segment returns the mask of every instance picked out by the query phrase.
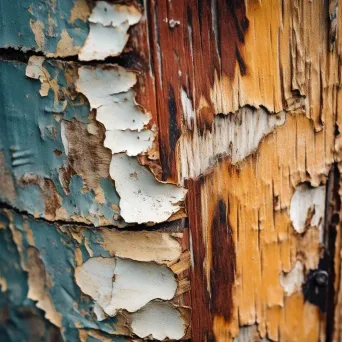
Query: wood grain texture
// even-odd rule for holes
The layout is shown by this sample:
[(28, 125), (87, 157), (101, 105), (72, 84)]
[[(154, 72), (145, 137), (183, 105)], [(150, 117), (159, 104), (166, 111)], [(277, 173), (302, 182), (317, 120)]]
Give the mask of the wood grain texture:
[[(153, 147), (130, 158), (158, 187), (183, 187), (187, 190), (186, 211), (189, 228), (176, 226), (185, 215), (181, 202), (179, 212), (167, 216), (171, 222), (162, 222), (151, 228), (149, 219), (126, 221), (143, 223), (130, 226), (132, 237), (122, 234), (123, 242), (137, 239), (142, 230), (167, 231), (181, 246), (181, 255), (167, 264), (177, 280), (177, 292), (169, 304), (175, 307), (186, 323), (184, 339), (195, 341), (295, 341), (340, 341), (342, 335), (341, 182), (342, 162), (342, 94), (341, 89), (342, 15), (338, 0), (307, 1), (303, 0), (183, 0), (118, 1), (122, 5), (131, 5), (141, 12), (141, 21), (128, 29), (129, 39), (121, 54), (102, 61), (77, 61), (77, 55), (89, 32), (88, 17), (96, 4), (90, 1), (78, 11), (60, 0), (77, 22), (68, 22), (67, 27), (74, 35), (80, 25), (80, 44), (57, 51), (57, 41), (36, 20), (29, 40), (21, 42), (8, 31), (10, 42), (0, 40), (1, 48), (28, 49), (49, 57), (68, 57), (68, 61), (44, 60), (49, 76), (25, 80), (21, 90), (4, 93), (7, 122), (13, 123), (12, 117), (21, 117), (9, 109), (17, 106), (24, 112), (24, 89), (34, 115), (17, 126), (24, 145), (28, 140), (23, 134), (25, 127), (46, 139), (41, 150), (52, 158), (40, 157), (36, 163), (38, 177), (23, 175), (17, 170), (29, 171), (30, 159), (25, 150), (11, 152), (10, 139), (1, 158), (3, 171), (0, 178), (9, 185), (1, 189), (5, 204), (53, 222), (54, 231), (66, 241), (77, 242), (82, 251), (68, 247), (77, 267), (86, 257), (100, 256), (101, 241), (93, 241), (91, 247), (81, 234), (94, 239), (105, 227), (94, 231), (85, 226), (80, 235), (69, 228), (59, 230), (64, 220), (96, 226), (125, 224), (120, 219), (120, 205), (128, 187), (109, 168), (115, 169), (126, 151), (110, 152), (104, 145), (107, 129), (97, 116), (102, 104), (88, 108), (96, 89), (90, 81), (86, 97), (76, 92), (77, 71), (81, 68), (101, 72), (118, 69), (136, 79), (131, 87), (134, 92), (133, 103), (151, 120), (140, 129), (154, 133)], [(17, 61), (14, 53), (9, 57), (5, 52), (0, 64), (4, 71), (3, 85), (24, 76), (27, 59)], [(87, 321), (76, 329), (82, 342), (90, 337), (105, 341), (107, 330), (91, 316), (92, 325)], [(27, 194), (18, 190), (29, 186), (46, 194), (39, 203), (31, 206)], [(139, 206), (138, 199), (143, 186), (126, 201), (126, 217)], [(20, 235), (24, 235), (18, 222), (10, 227), (21, 259)], [(56, 114), (50, 104), (63, 106), (65, 98), (59, 89), (71, 96), (69, 105)], [(117, 238), (118, 230), (107, 228), (106, 241)], [(5, 214), (2, 234), (9, 234), (10, 219)], [(58, 40), (62, 39), (63, 25), (57, 19)], [(129, 90), (123, 89), (105, 95), (109, 98)], [(8, 278), (0, 278), (2, 289), (7, 287)], [(138, 172), (129, 172), (130, 181), (137, 178)], [(40, 13), (35, 7), (28, 19)], [(81, 104), (84, 112), (73, 110)], [(38, 175), (42, 164), (45, 173)], [(48, 98), (40, 98), (47, 90)], [(141, 217), (151, 212), (145, 209)], [(30, 217), (33, 227), (37, 221)], [(133, 147), (140, 148), (138, 140)], [(28, 20), (23, 27), (29, 29)]]

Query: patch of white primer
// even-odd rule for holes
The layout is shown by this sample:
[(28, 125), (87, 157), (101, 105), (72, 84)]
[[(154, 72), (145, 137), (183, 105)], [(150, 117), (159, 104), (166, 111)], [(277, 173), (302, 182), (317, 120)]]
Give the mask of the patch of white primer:
[(154, 135), (152, 131), (145, 130), (140, 132), (128, 130), (123, 131), (119, 130), (112, 130), (106, 132), (106, 138), (104, 142), (104, 146), (111, 149), (112, 153), (116, 153), (125, 152), (130, 156), (135, 156), (140, 153), (145, 152), (153, 146)]
[(154, 299), (170, 300), (174, 297), (177, 287), (177, 282), (172, 271), (166, 265), (159, 265), (153, 262), (139, 262), (128, 259), (95, 257), (89, 259), (83, 264), (77, 267), (75, 273), (76, 282), (84, 293), (90, 296), (95, 300), (96, 304), (94, 308), (98, 318), (102, 319), (106, 316), (101, 315), (101, 308), (108, 316), (115, 316), (119, 310), (126, 310), (130, 312), (134, 312), (145, 306), (149, 302)]
[(177, 287), (177, 282), (172, 271), (166, 265), (159, 265), (153, 262), (139, 262), (128, 259), (124, 259), (116, 258), (116, 267), (115, 269), (111, 303), (105, 308), (105, 312), (110, 316), (114, 316), (118, 310), (125, 309), (130, 312), (135, 312), (154, 299), (170, 300), (174, 297)]
[(154, 138), (154, 131), (143, 129), (150, 119), (150, 115), (144, 113), (140, 106), (136, 104), (132, 88), (136, 82), (136, 74), (118, 66), (111, 65), (104, 68), (99, 67), (95, 68), (84, 66), (78, 69), (79, 77), (77, 84), (77, 90), (82, 93), (87, 97), (92, 109), (97, 109), (96, 119), (104, 125), (106, 129), (106, 137), (104, 142), (104, 146), (110, 149), (114, 153), (126, 152), (130, 156), (135, 156), (146, 151), (152, 147)]
[(292, 197), (290, 207), (290, 216), (294, 229), (299, 233), (303, 233), (307, 227), (318, 227), (320, 231), (320, 240), (322, 243), (323, 237), (323, 226), (325, 207), (325, 186), (320, 186), (315, 188), (311, 188), (306, 183), (299, 185), (296, 189), (294, 194)]
[(106, 130), (105, 146), (111, 149), (113, 154), (110, 169), (110, 175), (115, 182), (116, 189), (120, 196), (120, 214), (127, 223), (157, 223), (165, 221), (174, 213), (180, 209), (180, 202), (185, 199), (186, 190), (173, 185), (158, 182), (150, 172), (139, 164), (136, 159), (132, 159), (122, 154), (116, 155), (124, 151), (128, 156), (135, 156), (146, 151), (152, 147), (154, 138), (154, 132), (144, 128), (150, 119), (150, 115), (144, 113), (141, 107), (136, 104), (132, 88), (137, 81), (136, 74), (116, 65), (110, 65), (103, 67), (95, 67), (83, 66), (79, 68), (79, 78), (76, 85), (76, 89), (87, 97), (91, 107), (97, 110), (96, 118), (105, 126)]
[(193, 109), (192, 101), (191, 100), (185, 90), (182, 87), (181, 92), (181, 101), (183, 112), (183, 117), (185, 120), (187, 124), (188, 128), (192, 128), (194, 124), (195, 120), (195, 112)]
[[(207, 130), (201, 135), (195, 121), (193, 131), (189, 132), (183, 133), (179, 141), (179, 155), (181, 159), (181, 163), (179, 179), (184, 179), (196, 177), (204, 173), (205, 171), (214, 166), (218, 159), (224, 157), (230, 157), (233, 164), (240, 162), (256, 150), (263, 137), (270, 133), (277, 126), (284, 124), (285, 120), (285, 112), (271, 115), (262, 108), (255, 109), (246, 106), (242, 108), (237, 112), (226, 115), (215, 116), (211, 130)], [(195, 120), (195, 114), (191, 114), (191, 107), (184, 94), (182, 102), (186, 121)]]
[(26, 71), (25, 75), (30, 78), (37, 79), (41, 82), (41, 84), (40, 95), (43, 97), (47, 96), (49, 91), (50, 87), (48, 83), (49, 75), (48, 75), (44, 72), (45, 68), (43, 68), (43, 63), (45, 59), (45, 57), (41, 56), (31, 56), (29, 59), (26, 69)]
[(301, 290), (302, 285), (304, 282), (304, 268), (303, 263), (297, 260), (295, 265), (293, 269), (289, 272), (287, 273), (283, 272), (280, 276), (280, 282), (282, 286), (284, 289), (286, 295), (289, 296), (296, 292)]
[(61, 124), (61, 138), (63, 145), (66, 156), (68, 156), (69, 152), (69, 145), (68, 140), (66, 134), (66, 130), (64, 121), (62, 121)]
[(156, 301), (148, 304), (143, 308), (130, 316), (132, 321), (131, 326), (133, 333), (142, 338), (148, 337), (150, 334), (154, 339), (163, 340), (167, 338), (178, 340), (184, 336), (186, 332), (186, 326), (179, 311), (169, 303), (158, 302)]
[(138, 23), (141, 18), (141, 14), (137, 8), (133, 6), (122, 5), (118, 4), (110, 4), (104, 1), (98, 1), (91, 14), (88, 20), (90, 28), (89, 34), (84, 44), (79, 53), (79, 59), (84, 61), (95, 60), (103, 60), (109, 56), (118, 56), (123, 50), (129, 37), (127, 33), (129, 27)]
[(126, 222), (131, 223), (135, 222), (140, 223), (154, 222), (157, 223), (165, 221), (174, 213), (180, 209), (180, 202), (184, 201), (186, 193), (185, 189), (175, 186), (177, 185), (161, 183), (156, 180), (151, 172), (139, 164), (135, 158), (131, 158), (122, 153), (113, 155), (110, 167), (110, 175), (115, 181), (115, 186), (117, 191), (120, 196), (120, 213)]
[(95, 301), (95, 305), (94, 310), (98, 319), (104, 319), (105, 316), (101, 314), (100, 308), (104, 309), (111, 301), (111, 296), (114, 272), (116, 263), (114, 258), (105, 258), (99, 257), (97, 258), (91, 258), (75, 269), (75, 278), (77, 285), (81, 288), (82, 292), (92, 297)]

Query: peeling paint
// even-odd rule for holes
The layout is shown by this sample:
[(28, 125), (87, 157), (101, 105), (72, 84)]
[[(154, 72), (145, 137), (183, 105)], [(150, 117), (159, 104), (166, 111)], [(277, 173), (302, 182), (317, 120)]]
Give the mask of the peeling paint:
[[(181, 208), (178, 203), (184, 200), (186, 191), (174, 185), (159, 183), (150, 172), (138, 163), (136, 159), (127, 157), (137, 155), (152, 147), (153, 133), (144, 128), (151, 118), (135, 103), (133, 93), (131, 89), (136, 82), (136, 74), (118, 66), (112, 65), (100, 68), (83, 67), (79, 68), (79, 79), (77, 83), (77, 90), (82, 93), (88, 98), (91, 108), (97, 109), (96, 118), (106, 127), (106, 137), (104, 143), (106, 147), (110, 148), (113, 154), (110, 169), (110, 176), (115, 182), (116, 188), (120, 196), (120, 214), (127, 223), (146, 223), (151, 222), (158, 223), (166, 220)], [(127, 156), (115, 153), (126, 152)]]
[(56, 55), (60, 57), (63, 57), (77, 55), (78, 51), (80, 50), (80, 46), (78, 45), (74, 45), (74, 42), (72, 37), (71, 37), (66, 29), (64, 29), (61, 33), (61, 37), (57, 44), (55, 53), (47, 53), (47, 57), (52, 57)]
[(302, 286), (304, 282), (304, 267), (302, 263), (298, 260), (297, 260), (293, 268), (287, 273), (283, 272), (280, 276), (280, 282), (287, 296), (291, 296), (293, 294), (298, 291), (301, 291)]
[(156, 180), (152, 173), (138, 163), (136, 159), (129, 157), (123, 153), (113, 155), (110, 167), (110, 175), (115, 180), (116, 188), (120, 196), (120, 203), (121, 215), (127, 223), (131, 222), (144, 223), (152, 222), (156, 223), (165, 221), (175, 213), (181, 209), (180, 203), (184, 201), (186, 193), (185, 189), (175, 186), (177, 185), (161, 183)]
[(103, 237), (102, 246), (113, 256), (117, 256), (121, 258), (127, 258), (139, 261), (143, 261), (147, 262), (152, 261), (159, 263), (165, 263), (175, 261), (181, 257), (181, 247), (178, 241), (168, 233), (160, 232), (149, 232), (145, 231), (141, 232), (137, 231), (132, 232), (112, 229), (101, 229), (100, 233)]
[(74, 3), (74, 5), (70, 12), (70, 16), (69, 21), (70, 23), (74, 23), (76, 20), (80, 20), (84, 22), (86, 22), (90, 14), (90, 10), (88, 4), (86, 0), (75, 0)]
[(93, 9), (92, 13), (88, 19), (90, 28), (89, 34), (84, 45), (79, 52), (79, 59), (84, 61), (95, 60), (103, 60), (109, 56), (117, 56), (122, 52), (127, 42), (129, 36), (127, 32), (130, 26), (137, 24), (141, 18), (141, 13), (133, 6), (129, 6), (117, 4), (110, 4), (104, 1), (98, 1)]
[(43, 63), (45, 59), (45, 57), (39, 56), (31, 56), (28, 62), (28, 64), (26, 70), (26, 76), (35, 79), (39, 79), (41, 83), (40, 95), (43, 96), (47, 96), (50, 88), (50, 76), (45, 68), (43, 68)]
[(318, 227), (320, 231), (320, 241), (323, 242), (323, 227), (325, 207), (325, 186), (321, 186), (314, 188), (309, 187), (307, 184), (300, 184), (296, 189), (294, 194), (292, 197), (290, 207), (290, 217), (294, 228), (298, 233), (302, 233), (309, 227)]
[(153, 299), (157, 299), (169, 300), (173, 298), (177, 287), (177, 283), (172, 272), (165, 266), (158, 265), (154, 263), (149, 263), (139, 262), (128, 259), (123, 259), (117, 258), (92, 258), (88, 260), (82, 265), (76, 268), (75, 275), (76, 281), (84, 293), (90, 295), (108, 316), (115, 316), (119, 310), (126, 310), (129, 312), (134, 312), (141, 308)]
[[(15, 192), (5, 200), (3, 191), (2, 200), (18, 209), (49, 220), (69, 220), (99, 225), (118, 224), (119, 216), (119, 198), (109, 174), (111, 154), (103, 145), (104, 134), (102, 126), (94, 118), (84, 97), (76, 92), (75, 85), (77, 78), (77, 63), (53, 61), (40, 56), (32, 56), (27, 64), (1, 60), (0, 65), (2, 77), (3, 102), (5, 110), (0, 112), (4, 124), (0, 128), (0, 148), (3, 153), (2, 170), (8, 169), (11, 176)], [(92, 133), (87, 132), (91, 125)]]
[(39, 252), (33, 247), (29, 247), (27, 251), (28, 258), (27, 262), (28, 280), (29, 291), (28, 292), (27, 297), (37, 302), (37, 307), (41, 309), (45, 312), (45, 316), (49, 321), (55, 325), (60, 328), (62, 327), (62, 313), (56, 311), (50, 295), (47, 288), (48, 284), (48, 279), (45, 270), (44, 266), (39, 257)]
[(131, 315), (132, 324), (131, 325), (133, 333), (142, 338), (145, 338), (151, 336), (156, 339), (163, 340), (167, 338), (179, 340), (185, 335), (188, 323), (184, 321), (182, 316), (178, 309), (174, 307), (171, 304), (155, 301), (148, 304), (142, 309)]
[(97, 109), (96, 119), (105, 125), (106, 131), (105, 146), (111, 149), (112, 153), (126, 152), (129, 156), (135, 156), (151, 148), (154, 138), (154, 132), (144, 129), (145, 125), (150, 121), (150, 115), (144, 113), (140, 107), (135, 102), (132, 88), (136, 82), (136, 73), (127, 70), (121, 67), (112, 65), (107, 66), (103, 68), (80, 67), (79, 72), (79, 79), (77, 83), (77, 90), (85, 95), (88, 99), (92, 108)]
[(44, 27), (44, 23), (38, 20), (37, 21), (31, 20), (30, 21), (30, 26), (34, 34), (35, 40), (39, 50), (43, 50), (44, 48), (45, 42)]
[(256, 109), (246, 106), (242, 108), (237, 112), (226, 115), (216, 115), (210, 130), (205, 130), (203, 134), (200, 133), (195, 119), (195, 115), (191, 113), (191, 105), (185, 96), (182, 97), (183, 108), (186, 122), (194, 127), (193, 131), (188, 131), (182, 134), (179, 140), (178, 153), (180, 160), (179, 175), (179, 179), (193, 178), (202, 174), (215, 165), (220, 158), (229, 157), (233, 164), (243, 161), (246, 157), (255, 151), (262, 139), (273, 131), (275, 127), (283, 125), (285, 121), (285, 112), (269, 115), (271, 114), (262, 108)]

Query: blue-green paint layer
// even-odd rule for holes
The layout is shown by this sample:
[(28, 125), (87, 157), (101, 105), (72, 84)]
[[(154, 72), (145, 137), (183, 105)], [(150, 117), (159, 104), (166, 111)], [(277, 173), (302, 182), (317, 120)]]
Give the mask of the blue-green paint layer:
[[(76, 151), (70, 160), (62, 140), (62, 125), (72, 121), (77, 122), (84, 132), (87, 132), (87, 126), (90, 121), (89, 114), (90, 110), (86, 99), (76, 92), (74, 84), (77, 78), (77, 65), (73, 63), (48, 61), (44, 61), (43, 66), (55, 88), (50, 88), (47, 96), (40, 96), (41, 80), (25, 77), (27, 64), (23, 63), (10, 61), (0, 61), (0, 152), (2, 156), (0, 168), (2, 175), (6, 172), (10, 175), (0, 187), (0, 200), (22, 211), (50, 220), (80, 221), (96, 225), (117, 223), (119, 198), (113, 184), (108, 175), (104, 177), (94, 176), (99, 178), (98, 189), (88, 188), (85, 180), (88, 170), (83, 170), (83, 174), (78, 174), (72, 169), (84, 156), (81, 151)], [(96, 190), (100, 190), (103, 194), (104, 200), (96, 201)], [(15, 195), (9, 196), (6, 189), (10, 189), (10, 181), (15, 190)], [(84, 136), (84, 144), (87, 144), (87, 136)], [(99, 147), (105, 149), (100, 140)], [(73, 134), (78, 135), (78, 131)]]
[[(72, 20), (72, 10), (78, 0), (0, 0), (0, 48), (7, 48), (9, 47), (26, 51), (28, 50), (41, 51), (47, 54), (55, 54), (59, 40), (61, 40), (63, 32), (67, 32), (68, 36), (72, 39), (72, 45), (77, 46), (83, 46), (89, 31), (89, 26), (85, 18)], [(40, 39), (36, 39), (33, 28), (31, 27), (35, 25), (39, 26), (38, 35), (40, 34)], [(71, 56), (76, 53), (70, 53)]]
[[(109, 256), (99, 243), (103, 238), (99, 231), (84, 230), (82, 242), (78, 242), (72, 236), (71, 232), (77, 228), (73, 227), (62, 227), (42, 221), (38, 221), (30, 217), (21, 215), (13, 211), (7, 210), (0, 210), (0, 251), (0, 277), (6, 280), (7, 289), (0, 294), (0, 312), (8, 312), (8, 324), (2, 324), (0, 319), (0, 341), (3, 336), (10, 336), (9, 341), (27, 341), (31, 329), (25, 320), (25, 316), (21, 316), (23, 312), (33, 312), (40, 320), (46, 334), (51, 330), (52, 325), (44, 318), (44, 313), (35, 307), (36, 302), (27, 298), (28, 288), (28, 273), (22, 269), (22, 265), (27, 265), (29, 261), (29, 249), (35, 248), (50, 280), (50, 285), (46, 289), (51, 298), (56, 311), (62, 314), (62, 327), (61, 332), (65, 341), (71, 342), (79, 341), (79, 329), (93, 329), (110, 336), (113, 341), (127, 341), (123, 336), (115, 336), (117, 329), (117, 318), (108, 318), (102, 322), (98, 322), (93, 312), (93, 300), (83, 294), (75, 282), (74, 274), (76, 265), (76, 249), (81, 248), (84, 261), (90, 257), (84, 244), (85, 239), (94, 256)], [(54, 333), (59, 336), (59, 332), (55, 328)], [(89, 337), (88, 342), (97, 340)], [(17, 236), (15, 245), (13, 235)], [(53, 341), (60, 342), (60, 338)], [(48, 341), (47, 338), (40, 341)]]

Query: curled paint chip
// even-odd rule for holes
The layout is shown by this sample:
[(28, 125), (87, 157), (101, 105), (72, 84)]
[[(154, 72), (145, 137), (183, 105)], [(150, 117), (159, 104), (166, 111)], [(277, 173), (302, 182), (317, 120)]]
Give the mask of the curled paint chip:
[(127, 223), (131, 223), (135, 222), (140, 223), (145, 223), (152, 222), (157, 223), (165, 221), (174, 213), (180, 210), (180, 203), (185, 200), (186, 190), (175, 185), (162, 183), (158, 182), (150, 172), (138, 163), (136, 159), (129, 157), (122, 153), (113, 155), (110, 167), (110, 175), (115, 181), (115, 185), (120, 197), (120, 203), (121, 215)]
[(153, 262), (140, 262), (128, 259), (95, 257), (89, 259), (83, 264), (77, 267), (75, 271), (76, 282), (84, 293), (89, 295), (95, 300), (96, 306), (97, 317), (103, 319), (100, 308), (109, 316), (115, 316), (119, 310), (126, 310), (129, 312), (134, 312), (138, 310), (154, 299), (170, 300), (174, 297), (177, 287), (177, 283), (173, 273), (167, 266), (157, 264)]
[[(325, 186), (320, 186), (316, 188), (311, 188), (306, 184), (300, 184), (296, 189), (295, 193), (292, 197), (290, 207), (290, 216), (294, 229), (299, 233), (303, 233), (307, 227), (318, 227), (322, 235), (323, 231), (323, 221), (325, 209)], [(322, 243), (323, 237), (321, 235), (320, 240)]]
[(219, 115), (215, 116), (211, 129), (206, 131), (202, 134), (200, 133), (193, 108), (190, 100), (184, 90), (181, 94), (181, 99), (185, 121), (190, 128), (194, 129), (182, 134), (179, 140), (179, 155), (181, 159), (181, 163), (179, 179), (184, 179), (196, 177), (202, 174), (210, 168), (214, 166), (218, 159), (225, 157), (230, 157), (233, 164), (243, 161), (249, 155), (255, 151), (262, 139), (278, 126), (284, 124), (286, 116), (285, 112), (270, 115), (265, 109), (261, 108), (256, 109), (248, 106), (243, 107), (236, 112), (228, 115)]
[(77, 83), (77, 90), (85, 95), (88, 99), (92, 108), (97, 108), (97, 120), (101, 122), (106, 128), (106, 136), (104, 145), (111, 149), (112, 153), (126, 152), (130, 156), (135, 156), (146, 151), (152, 147), (155, 133), (149, 130), (143, 128), (150, 121), (150, 115), (144, 113), (142, 109), (135, 103), (134, 94), (132, 88), (136, 82), (136, 74), (121, 67), (113, 65), (105, 68), (93, 68), (84, 66), (79, 69), (79, 79)]
[(119, 130), (112, 130), (107, 132), (106, 133), (106, 137), (104, 142), (104, 146), (111, 149), (112, 153), (126, 152), (128, 156), (135, 156), (140, 153), (145, 152), (153, 146), (154, 135), (152, 131), (146, 130), (140, 132), (128, 130), (123, 131)]
[(163, 340), (167, 338), (179, 340), (185, 335), (187, 325), (178, 309), (174, 307), (169, 303), (158, 302), (156, 301), (148, 304), (143, 308), (137, 312), (131, 315), (132, 322), (131, 326), (133, 333), (142, 338), (147, 337), (151, 335), (154, 339)]
[(91, 108), (96, 108), (97, 112), (96, 117), (106, 128), (105, 146), (111, 149), (113, 155), (110, 168), (110, 176), (115, 182), (115, 186), (120, 196), (120, 214), (127, 223), (157, 223), (165, 221), (180, 209), (180, 204), (185, 198), (186, 190), (171, 184), (159, 183), (150, 172), (138, 163), (136, 159), (131, 158), (127, 156), (135, 156), (145, 152), (153, 146), (154, 132), (144, 128), (150, 119), (135, 102), (132, 88), (136, 82), (136, 74), (121, 67), (112, 65), (110, 66), (93, 68), (85, 66), (80, 67), (76, 89), (88, 98)]
[(47, 96), (50, 88), (48, 81), (49, 76), (47, 72), (44, 72), (43, 63), (45, 59), (45, 57), (39, 56), (31, 56), (29, 59), (26, 69), (26, 76), (30, 78), (37, 79), (39, 79), (41, 83), (40, 95), (43, 96)]
[(138, 261), (153, 261), (157, 263), (163, 263), (179, 259), (181, 255), (181, 247), (179, 242), (168, 233), (155, 231), (151, 232), (147, 231), (126, 231), (111, 229), (103, 229), (100, 231), (103, 238), (102, 246), (113, 256), (132, 259)]
[(95, 60), (103, 60), (109, 56), (117, 56), (122, 52), (127, 42), (129, 36), (127, 32), (130, 26), (138, 23), (141, 18), (141, 14), (138, 9), (133, 6), (122, 5), (118, 4), (110, 4), (104, 1), (98, 1), (89, 18), (90, 26), (89, 34), (84, 45), (79, 52), (79, 59), (84, 61)]
[(304, 282), (304, 268), (303, 263), (297, 260), (295, 265), (293, 269), (289, 272), (287, 273), (283, 272), (280, 276), (280, 282), (282, 286), (284, 289), (286, 295), (289, 296), (296, 292), (301, 290), (301, 287)]

